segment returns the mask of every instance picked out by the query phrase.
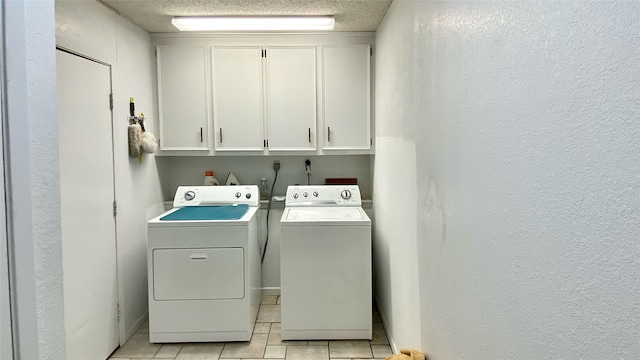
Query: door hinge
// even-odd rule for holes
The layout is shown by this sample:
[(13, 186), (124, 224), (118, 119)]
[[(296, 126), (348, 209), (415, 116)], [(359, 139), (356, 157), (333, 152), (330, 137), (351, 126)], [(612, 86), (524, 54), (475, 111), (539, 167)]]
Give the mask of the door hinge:
[(117, 203), (114, 199), (113, 204), (113, 216), (115, 217), (117, 214)]
[(370, 138), (370, 146), (372, 146), (373, 145), (372, 138)]
[(109, 96), (109, 106), (111, 111), (113, 110), (114, 106), (114, 102), (113, 93), (110, 93)]
[(121, 317), (121, 307), (119, 303), (117, 303), (117, 320), (120, 321)]
[(370, 56), (373, 56), (373, 48), (370, 47)]
[(266, 146), (268, 149), (269, 145), (269, 142), (267, 138), (266, 142)]

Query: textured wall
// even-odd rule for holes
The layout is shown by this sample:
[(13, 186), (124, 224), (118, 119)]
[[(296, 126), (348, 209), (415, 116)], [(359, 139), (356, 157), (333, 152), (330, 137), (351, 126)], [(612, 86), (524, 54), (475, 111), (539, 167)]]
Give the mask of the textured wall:
[(137, 112), (143, 112), (147, 118), (146, 130), (158, 134), (154, 128), (153, 72), (152, 67), (155, 60), (150, 44), (149, 34), (95, 1), (56, 1), (56, 35), (57, 44), (83, 54), (111, 64), (114, 99), (113, 121), (114, 125), (114, 158), (116, 199), (118, 203), (117, 228), (118, 274), (120, 285), (120, 300), (122, 311), (122, 341), (133, 333), (144, 320), (147, 313), (146, 221), (163, 212), (163, 201), (155, 158), (148, 154), (142, 162), (128, 156), (128, 131), (129, 98), (134, 97)]
[(54, 9), (52, 1), (9, 1), (1, 3), (4, 8), (4, 27), (2, 31), (5, 40), (6, 80), (6, 119), (2, 130), (6, 140), (4, 158), (7, 180), (4, 196), (7, 202), (10, 250), (13, 256), (12, 289), (12, 320), (17, 336), (13, 339), (18, 351), (13, 354), (21, 359), (65, 359), (63, 310), (58, 157), (57, 144), (55, 51), (54, 46)]
[[(395, 0), (377, 34), (376, 105), (377, 146), (373, 197), (377, 220), (375, 237), (377, 295), (392, 338), (400, 345), (417, 345), (433, 359), (636, 359), (640, 357), (640, 216), (640, 46), (640, 2), (444, 2)], [(402, 169), (401, 187), (387, 179), (389, 172)], [(419, 291), (419, 305), (412, 302), (415, 291)], [(416, 275), (412, 263), (419, 263)]]

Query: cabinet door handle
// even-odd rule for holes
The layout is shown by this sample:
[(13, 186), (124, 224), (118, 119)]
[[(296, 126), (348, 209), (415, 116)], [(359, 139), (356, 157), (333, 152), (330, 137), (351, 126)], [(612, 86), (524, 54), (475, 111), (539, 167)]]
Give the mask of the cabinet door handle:
[(331, 140), (331, 131), (329, 126), (328, 128), (328, 142), (332, 141)]
[(309, 128), (308, 133), (308, 140), (310, 144), (311, 142), (311, 128)]
[(223, 132), (221, 127), (220, 129), (220, 143), (224, 142), (223, 141)]
[(200, 127), (200, 134), (201, 144), (203, 141), (203, 129), (204, 128)]

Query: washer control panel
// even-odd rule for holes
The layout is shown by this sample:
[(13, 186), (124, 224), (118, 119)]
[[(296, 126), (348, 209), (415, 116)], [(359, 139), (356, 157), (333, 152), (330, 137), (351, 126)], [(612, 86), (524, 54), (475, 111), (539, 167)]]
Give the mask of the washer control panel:
[(250, 206), (259, 206), (259, 190), (257, 185), (239, 186), (179, 186), (174, 197), (173, 207), (198, 206), (208, 206), (238, 204), (247, 204)]
[(285, 206), (290, 207), (300, 207), (304, 206), (313, 207), (340, 206), (360, 207), (362, 204), (360, 191), (358, 185), (311, 185), (309, 186), (289, 186), (287, 190)]

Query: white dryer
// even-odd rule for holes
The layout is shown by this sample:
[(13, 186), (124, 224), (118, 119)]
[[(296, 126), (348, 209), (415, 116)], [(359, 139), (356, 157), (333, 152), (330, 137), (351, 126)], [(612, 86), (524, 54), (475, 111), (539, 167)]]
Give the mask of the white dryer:
[(257, 213), (259, 202), (259, 188), (255, 186), (182, 186), (177, 189), (173, 209), (149, 221), (147, 246), (149, 307), (149, 334), (151, 343), (186, 342), (248, 341), (251, 337), (261, 298), (261, 268), (258, 242)]
[(281, 221), (281, 290), (282, 340), (365, 339), (372, 339), (372, 285), (371, 252), (371, 221), (362, 208), (360, 192), (357, 185), (340, 186), (289, 186), (286, 195), (286, 205)]

